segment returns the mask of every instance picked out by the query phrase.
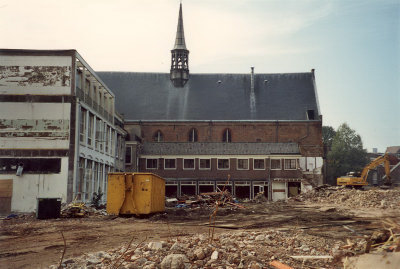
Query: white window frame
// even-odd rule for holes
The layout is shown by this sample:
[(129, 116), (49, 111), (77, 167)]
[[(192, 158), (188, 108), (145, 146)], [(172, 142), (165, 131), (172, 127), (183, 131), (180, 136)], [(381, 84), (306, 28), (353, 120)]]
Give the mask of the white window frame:
[[(284, 170), (297, 170), (298, 164), (298, 162), (296, 158), (287, 158), (289, 159), (284, 159)], [(295, 162), (295, 168), (286, 168), (286, 160), (294, 160)]]
[[(197, 159), (199, 160), (198, 164), (199, 170), (211, 170), (211, 158), (201, 158)], [(200, 160), (209, 160), (210, 162), (210, 167), (208, 168), (201, 168), (200, 164)]]
[[(245, 158), (238, 158), (236, 159), (237, 161), (237, 168), (236, 166), (237, 170), (249, 170), (249, 159)], [(247, 169), (245, 168), (239, 168), (239, 160), (247, 160)]]
[[(230, 170), (230, 158), (217, 158), (217, 170)], [(228, 168), (219, 168), (218, 161), (221, 160), (228, 160)]]
[[(164, 170), (176, 170), (177, 168), (177, 159), (175, 158), (164, 158)], [(175, 167), (173, 168), (167, 168), (165, 164), (166, 164), (166, 160), (175, 160)]]
[[(195, 158), (183, 158), (182, 160), (182, 164), (183, 170), (195, 170)], [(193, 168), (185, 168), (185, 160), (193, 160)]]
[[(266, 169), (265, 158), (253, 158), (253, 170), (264, 170)], [(264, 164), (264, 168), (255, 168), (255, 160), (262, 160)]]
[[(159, 162), (158, 164), (159, 160), (158, 158), (147, 158), (145, 159), (146, 161), (146, 170), (157, 170), (158, 168)], [(153, 160), (155, 159), (157, 161), (156, 166), (156, 168), (149, 168), (147, 164), (148, 164), (147, 161), (148, 160)]]
[[(271, 165), (270, 170), (282, 170), (282, 159), (278, 158), (271, 158), (270, 161), (271, 161)], [(272, 160), (279, 160), (280, 164), (280, 168), (272, 168)]]

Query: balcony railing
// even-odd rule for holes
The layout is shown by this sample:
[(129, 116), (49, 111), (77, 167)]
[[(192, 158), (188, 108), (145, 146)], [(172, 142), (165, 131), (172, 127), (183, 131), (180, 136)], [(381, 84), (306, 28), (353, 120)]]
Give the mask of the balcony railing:
[(102, 107), (94, 100), (79, 87), (76, 87), (76, 96), (82, 101), (90, 107), (105, 119), (111, 122), (112, 123), (114, 123), (114, 117), (106, 110)]

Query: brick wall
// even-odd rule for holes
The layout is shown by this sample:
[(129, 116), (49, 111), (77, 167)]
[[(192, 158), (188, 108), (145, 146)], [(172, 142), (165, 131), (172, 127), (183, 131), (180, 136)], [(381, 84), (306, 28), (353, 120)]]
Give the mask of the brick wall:
[(232, 142), (294, 142), (299, 143), (301, 150), (302, 156), (322, 156), (323, 152), (322, 139), (322, 121), (312, 121), (308, 122), (303, 122), (205, 122), (146, 122), (126, 123), (125, 127), (130, 133), (131, 140), (136, 135), (142, 138), (144, 142), (151, 142), (155, 133), (159, 130), (163, 133), (163, 141), (168, 142), (188, 142), (189, 131), (193, 128), (196, 128), (198, 135), (198, 142), (222, 142), (224, 131), (228, 128), (231, 132)]

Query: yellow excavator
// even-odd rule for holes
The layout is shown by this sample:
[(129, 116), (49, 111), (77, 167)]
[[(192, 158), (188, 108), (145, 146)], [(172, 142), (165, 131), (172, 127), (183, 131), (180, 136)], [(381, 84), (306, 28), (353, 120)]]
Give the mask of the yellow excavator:
[(361, 174), (357, 174), (353, 172), (348, 173), (347, 176), (344, 176), (337, 178), (337, 185), (353, 187), (360, 187), (368, 185), (367, 178), (370, 170), (375, 168), (381, 164), (384, 163), (385, 172), (386, 176), (386, 184), (390, 184), (390, 166), (389, 157), (386, 153), (385, 155), (381, 156), (378, 157), (371, 162), (363, 168)]

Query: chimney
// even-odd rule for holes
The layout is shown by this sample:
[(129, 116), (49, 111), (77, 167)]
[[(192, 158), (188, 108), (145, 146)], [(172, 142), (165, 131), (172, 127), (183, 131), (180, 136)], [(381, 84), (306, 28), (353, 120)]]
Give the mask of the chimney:
[(251, 79), (250, 84), (251, 82), (250, 88), (251, 86), (251, 92), (254, 93), (254, 67), (251, 67)]
[(252, 118), (254, 118), (256, 111), (256, 102), (255, 91), (254, 74), (254, 67), (251, 67), (251, 79), (250, 84), (251, 82), (250, 89), (250, 113)]

